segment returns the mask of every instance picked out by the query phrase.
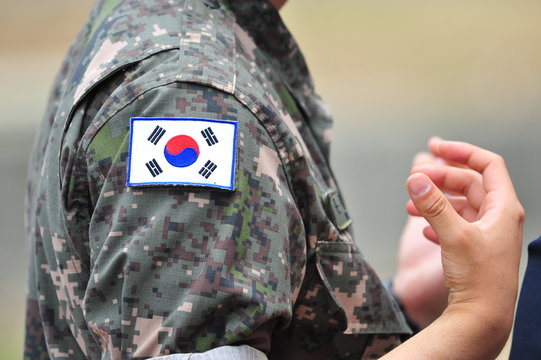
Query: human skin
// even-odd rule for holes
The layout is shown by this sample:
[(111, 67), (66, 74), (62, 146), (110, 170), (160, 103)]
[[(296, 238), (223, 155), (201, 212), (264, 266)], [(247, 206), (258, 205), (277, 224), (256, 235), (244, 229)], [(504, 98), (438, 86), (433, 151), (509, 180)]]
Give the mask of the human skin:
[[(518, 273), (524, 216), (524, 211), (518, 200), (502, 157), (491, 152), (466, 143), (444, 141), (435, 137), (428, 143), (432, 154), (446, 162), (415, 167), (406, 183), (411, 198), (406, 207), (411, 215), (424, 217), (430, 225), (424, 231), (425, 237), (441, 245), (441, 257), (445, 286), (449, 289), (448, 306), (438, 318), (419, 333), (387, 355), (382, 359), (491, 359), (496, 357), (505, 343), (511, 329), (518, 284)], [(442, 192), (462, 195), (450, 201)]]
[(287, 1), (288, 0), (269, 0), (271, 4), (275, 6), (276, 9), (280, 10)]
[[(410, 219), (404, 231), (399, 258), (399, 268), (393, 288), (405, 304), (408, 315), (425, 329), (384, 357), (384, 359), (486, 359), (495, 358), (505, 343), (511, 329), (518, 285), (518, 273), (524, 216), (524, 211), (517, 198), (503, 159), (498, 155), (470, 144), (443, 141), (434, 137), (428, 145), (434, 157), (417, 158), (412, 174), (406, 182), (411, 198), (407, 205), (408, 213), (419, 218)], [(278, 9), (282, 8), (287, 0), (269, 0)], [(441, 250), (419, 237), (421, 230), (425, 237), (440, 245)], [(442, 191), (463, 196), (456, 199), (448, 200)], [(444, 162), (433, 161), (437, 158)]]
[[(415, 323), (421, 329), (426, 327), (442, 314), (447, 305), (448, 291), (445, 285), (441, 257), (441, 250), (439, 245), (427, 239), (423, 234), (424, 229), (430, 225), (424, 218), (416, 216), (410, 216), (407, 222), (401, 237), (398, 253), (398, 269), (393, 280), (393, 290), (401, 302), (409, 319)], [(416, 155), (412, 163), (412, 168), (428, 165), (434, 165), (442, 160), (425, 151)]]
[[(410, 217), (402, 235), (399, 253), (399, 263), (398, 270), (393, 283), (393, 289), (403, 304), (409, 318), (422, 328), (428, 325), (442, 313), (447, 304), (447, 290), (444, 285), (443, 271), (441, 265), (439, 246), (427, 242), (421, 231), (428, 225), (422, 217)], [(413, 161), (415, 166), (433, 163), (436, 159), (432, 155), (424, 153)], [(274, 7), (279, 10), (283, 7), (287, 0), (269, 0)]]

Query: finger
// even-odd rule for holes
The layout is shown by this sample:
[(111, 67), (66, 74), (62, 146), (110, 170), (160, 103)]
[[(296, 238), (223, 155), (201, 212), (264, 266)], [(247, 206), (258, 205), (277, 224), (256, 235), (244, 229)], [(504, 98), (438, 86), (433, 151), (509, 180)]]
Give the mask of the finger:
[(428, 226), (423, 229), (423, 234), (426, 238), (434, 243), (439, 244), (440, 244), (439, 239), (435, 231), (434, 230), (431, 226)]
[(440, 159), (442, 163), (456, 167), (463, 168), (467, 168), (467, 166), (466, 165), (455, 162), (452, 161), (448, 159), (447, 160), (443, 160), (441, 152), (439, 148), (440, 144), (445, 141), (442, 138), (435, 136), (431, 138), (430, 137), (428, 144), (429, 149), (432, 154), (438, 159)]
[(436, 157), (431, 154), (427, 152), (420, 152), (415, 155), (413, 160), (412, 163), (412, 167), (434, 164), (436, 163)]
[(445, 165), (427, 165), (423, 166), (419, 166), (412, 169), (411, 173), (424, 173), (443, 191), (456, 195), (463, 195), (467, 197), (471, 205), (477, 209), (479, 209), (484, 201), (486, 196), (486, 192), (482, 183), (482, 176), (473, 170), (457, 168)]
[(479, 213), (479, 209), (473, 207), (468, 199), (462, 196), (447, 196), (447, 197), (453, 208), (462, 218), (469, 222), (473, 222), (478, 220)]
[(406, 206), (406, 210), (409, 215), (418, 217), (421, 216), (417, 209), (416, 209), (414, 204), (412, 200), (411, 199), (407, 202)]
[(510, 177), (502, 157), (492, 152), (467, 143), (461, 142), (444, 141), (435, 141), (432, 146), (437, 147), (438, 154), (445, 160), (465, 165), (483, 175), (483, 183), (487, 192), (498, 190), (510, 191), (514, 192)]
[(443, 142), (443, 139), (437, 136), (434, 136), (430, 138), (428, 142), (428, 146), (431, 153), (436, 157), (437, 157), (441, 158), (441, 154), (439, 149), (439, 145)]
[(469, 222), (473, 222), (479, 220), (480, 215), (479, 211), (471, 207), (466, 207), (462, 209), (459, 213), (465, 220)]
[[(446, 197), (425, 174), (419, 173), (410, 176), (407, 180), (407, 188), (413, 203), (419, 214), (425, 218), (438, 235), (444, 234), (452, 238), (459, 235), (464, 221), (454, 209)], [(438, 236), (440, 240), (442, 236)]]
[[(447, 196), (449, 202), (455, 211), (464, 219), (469, 222), (473, 222), (478, 220), (479, 214), (479, 210), (471, 206), (467, 199), (463, 197), (451, 196)], [(409, 215), (414, 216), (422, 216), (419, 212), (415, 207), (412, 200), (410, 199), (406, 205), (406, 209)]]

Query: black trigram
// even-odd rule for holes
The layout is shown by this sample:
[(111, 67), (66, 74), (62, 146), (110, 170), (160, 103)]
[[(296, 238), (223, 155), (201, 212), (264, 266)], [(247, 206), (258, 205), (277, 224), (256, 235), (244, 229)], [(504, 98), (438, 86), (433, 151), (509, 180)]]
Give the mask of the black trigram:
[(200, 168), (199, 174), (208, 179), (209, 177), (217, 167), (217, 165), (211, 161), (209, 159), (201, 169)]
[(219, 142), (213, 131), (209, 126), (208, 128), (201, 131), (201, 133), (205, 139), (208, 145), (211, 146)]
[(164, 134), (165, 134), (166, 130), (160, 127), (161, 126), (156, 126), (155, 128), (147, 140), (155, 145), (157, 144)]
[(153, 159), (145, 164), (152, 176), (155, 177), (163, 172), (163, 171), (157, 162), (156, 159)]

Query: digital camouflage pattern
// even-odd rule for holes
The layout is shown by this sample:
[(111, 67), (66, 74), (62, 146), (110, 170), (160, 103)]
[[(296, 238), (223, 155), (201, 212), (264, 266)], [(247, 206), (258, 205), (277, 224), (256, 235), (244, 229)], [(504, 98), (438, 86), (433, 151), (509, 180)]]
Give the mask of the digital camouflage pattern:
[[(338, 189), (328, 165), (331, 119), (324, 105), (316, 95), (302, 54), (273, 7), (265, 0), (222, 1), (210, 0), (97, 1), (90, 18), (70, 50), (60, 72), (30, 161), (27, 209), (27, 229), (30, 251), (25, 353), (26, 359), (116, 359), (143, 358), (205, 351), (227, 345), (245, 345), (263, 352), (270, 359), (376, 359), (399, 344), (399, 335), (410, 333), (403, 317), (353, 241), (347, 221), (337, 225), (328, 196)], [(238, 121), (237, 175), (235, 192), (178, 186), (126, 187), (129, 120), (133, 117), (192, 117)]]

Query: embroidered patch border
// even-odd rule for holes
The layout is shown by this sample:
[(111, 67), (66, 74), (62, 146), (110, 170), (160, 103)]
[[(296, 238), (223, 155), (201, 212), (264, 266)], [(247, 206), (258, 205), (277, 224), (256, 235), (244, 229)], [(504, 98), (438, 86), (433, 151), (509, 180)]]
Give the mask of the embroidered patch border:
[(140, 186), (168, 186), (208, 187), (232, 191), (235, 190), (238, 122), (234, 121), (202, 118), (178, 117), (131, 117), (130, 122), (130, 130), (127, 163), (127, 178), (126, 185), (131, 187)]

